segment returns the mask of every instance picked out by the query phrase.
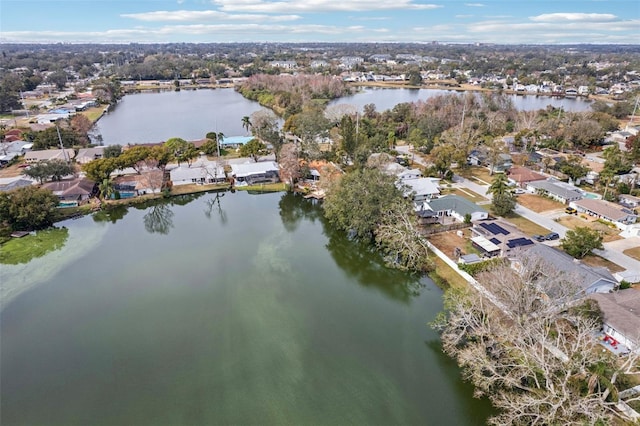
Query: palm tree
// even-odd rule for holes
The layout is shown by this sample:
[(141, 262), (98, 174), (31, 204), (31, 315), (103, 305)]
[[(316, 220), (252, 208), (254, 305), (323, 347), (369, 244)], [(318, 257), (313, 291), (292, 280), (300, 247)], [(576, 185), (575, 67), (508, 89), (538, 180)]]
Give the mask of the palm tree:
[(249, 116), (246, 116), (242, 117), (242, 124), (243, 128), (247, 131), (248, 134), (250, 128), (252, 127), (252, 124)]
[(220, 145), (224, 139), (225, 137), (224, 133), (223, 132), (219, 132), (215, 134), (216, 140), (217, 149), (218, 157), (220, 157)]
[(501, 173), (496, 175), (492, 182), (487, 191), (488, 194), (501, 195), (509, 192), (509, 184), (507, 175), (505, 173)]

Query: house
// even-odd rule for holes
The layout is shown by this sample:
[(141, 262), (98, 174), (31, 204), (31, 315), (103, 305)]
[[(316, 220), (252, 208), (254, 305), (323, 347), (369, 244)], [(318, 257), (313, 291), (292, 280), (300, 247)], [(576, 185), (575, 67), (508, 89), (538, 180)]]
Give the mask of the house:
[(597, 268), (589, 266), (580, 262), (564, 252), (543, 244), (534, 244), (524, 248), (520, 251), (510, 260), (513, 268), (517, 270), (522, 256), (539, 258), (547, 267), (544, 269), (550, 274), (557, 274), (564, 273), (575, 278), (579, 287), (576, 296), (582, 296), (597, 293), (607, 293), (612, 291), (617, 287), (618, 283), (614, 276), (610, 273), (608, 269), (603, 267)]
[(423, 210), (430, 210), (436, 213), (438, 217), (450, 216), (461, 222), (465, 222), (465, 216), (469, 215), (472, 222), (474, 221), (483, 220), (488, 218), (488, 213), (485, 209), (466, 199), (457, 195), (447, 195), (437, 198), (429, 199), (423, 203)]
[(625, 207), (631, 208), (635, 208), (639, 206), (640, 206), (640, 197), (631, 195), (629, 194), (620, 194), (619, 197), (619, 203)]
[(238, 148), (243, 145), (244, 145), (250, 141), (255, 138), (252, 136), (235, 136), (229, 137), (222, 138), (220, 142), (220, 146), (226, 148)]
[(85, 148), (79, 149), (78, 153), (75, 158), (76, 163), (85, 164), (91, 161), (98, 159), (103, 158), (104, 151), (105, 147), (103, 146), (97, 146), (99, 147)]
[(113, 180), (113, 189), (118, 192), (120, 198), (129, 198), (142, 195), (160, 193), (163, 187), (164, 181), (164, 174), (162, 170), (156, 169), (150, 169), (148, 170), (143, 170), (138, 174), (131, 174), (115, 177)]
[(46, 150), (32, 151), (25, 153), (25, 162), (30, 163), (36, 163), (42, 161), (48, 161), (56, 159), (64, 160), (65, 161), (69, 161), (75, 157), (75, 153), (74, 149), (67, 148), (69, 149), (52, 149)]
[(526, 188), (527, 184), (530, 182), (545, 180), (547, 177), (539, 173), (535, 172), (528, 168), (520, 166), (512, 166), (507, 173), (509, 182), (517, 186), (522, 188)]
[(297, 63), (294, 61), (273, 61), (269, 63), (272, 68), (295, 69), (297, 67)]
[(526, 183), (526, 190), (530, 192), (549, 197), (562, 203), (566, 204), (570, 202), (582, 199), (583, 196), (579, 189), (571, 185), (564, 184), (554, 179), (548, 179), (546, 180), (534, 181)]
[(5, 155), (13, 153), (20, 155), (24, 155), (28, 151), (32, 149), (33, 143), (28, 142), (21, 140), (15, 140), (10, 142), (5, 137), (5, 142), (0, 144), (0, 153)]
[(170, 179), (174, 186), (189, 184), (205, 184), (224, 183), (226, 180), (226, 175), (223, 167), (213, 162), (197, 162), (190, 167), (183, 165), (170, 170)]
[(597, 302), (603, 315), (603, 332), (615, 341), (625, 346), (631, 351), (637, 351), (640, 347), (640, 291), (632, 289), (628, 289), (606, 294), (594, 294), (589, 297)]
[(235, 186), (244, 186), (265, 183), (275, 183), (280, 181), (279, 174), (279, 167), (275, 162), (271, 161), (261, 162), (235, 164), (231, 165), (232, 172), (231, 173), (235, 181)]
[(405, 197), (411, 197), (415, 204), (419, 204), (426, 200), (439, 196), (440, 192), (438, 184), (439, 179), (429, 178), (418, 178), (416, 179), (410, 179), (402, 181), (398, 181), (397, 185), (400, 187), (404, 186)]
[(570, 203), (570, 206), (576, 209), (579, 213), (583, 213), (600, 218), (613, 223), (620, 228), (624, 228), (624, 225), (636, 223), (637, 215), (627, 208), (607, 201), (588, 198), (585, 199), (577, 200)]
[(53, 192), (54, 195), (58, 196), (60, 203), (59, 207), (69, 207), (78, 206), (86, 203), (96, 192), (96, 183), (85, 178), (76, 178), (76, 179), (48, 182), (42, 185), (41, 188), (48, 189)]
[(0, 167), (6, 166), (8, 164), (16, 158), (19, 157), (19, 154), (15, 152), (10, 152), (12, 153), (8, 153), (5, 155), (0, 155)]
[(397, 175), (400, 180), (403, 181), (411, 179), (416, 179), (421, 178), (423, 177), (422, 173), (420, 169), (412, 169), (408, 170), (406, 169)]
[(471, 151), (467, 159), (468, 164), (476, 166), (482, 166), (491, 167), (494, 172), (504, 172), (509, 169), (512, 165), (512, 159), (511, 155), (506, 153), (502, 153), (498, 154), (495, 164), (491, 164), (488, 154), (485, 149), (479, 148)]
[(6, 192), (23, 187), (30, 186), (35, 183), (31, 180), (18, 177), (16, 178), (12, 178), (0, 179), (0, 192)]

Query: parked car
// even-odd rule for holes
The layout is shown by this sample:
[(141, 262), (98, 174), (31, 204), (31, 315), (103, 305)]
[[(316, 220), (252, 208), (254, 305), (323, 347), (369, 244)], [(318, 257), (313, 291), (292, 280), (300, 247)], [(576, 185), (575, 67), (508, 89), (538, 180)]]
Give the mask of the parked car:
[(533, 239), (539, 242), (545, 241), (546, 240), (545, 236), (536, 234), (532, 236)]
[(565, 213), (570, 214), (577, 215), (577, 210), (575, 208), (571, 207), (566, 207), (565, 209)]
[(559, 239), (559, 234), (554, 232), (552, 232), (548, 234), (544, 237), (547, 240), (555, 240)]

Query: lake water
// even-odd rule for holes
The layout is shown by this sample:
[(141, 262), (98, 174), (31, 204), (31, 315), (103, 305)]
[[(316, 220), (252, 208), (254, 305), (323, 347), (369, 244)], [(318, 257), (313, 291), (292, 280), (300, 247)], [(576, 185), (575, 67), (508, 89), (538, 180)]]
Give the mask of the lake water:
[[(248, 134), (242, 126), (242, 118), (264, 108), (257, 103), (246, 99), (233, 89), (202, 89), (128, 94), (108, 113), (97, 122), (97, 133), (101, 134), (104, 145), (135, 143), (153, 143), (162, 142), (173, 137), (179, 137), (189, 141), (202, 139), (210, 131), (223, 132), (225, 136), (242, 136)], [(399, 89), (365, 88), (356, 94), (335, 100), (329, 105), (344, 104), (352, 105), (361, 111), (364, 105), (372, 103), (376, 105), (378, 112), (393, 108), (398, 103), (417, 101), (444, 94), (462, 94), (462, 92), (426, 89)], [(567, 111), (589, 111), (591, 102), (582, 98), (557, 98), (541, 96), (524, 96), (508, 95), (517, 109), (528, 110), (544, 109), (548, 105), (563, 108)]]
[[(376, 105), (376, 110), (380, 112), (392, 108), (399, 103), (424, 101), (430, 98), (447, 94), (454, 94), (463, 95), (464, 92), (433, 89), (406, 89), (384, 88), (375, 88), (365, 87), (356, 94), (338, 99), (331, 102), (330, 105), (339, 105), (343, 104), (352, 105), (361, 113), (364, 106), (372, 103)], [(511, 100), (515, 108), (519, 110), (535, 110), (544, 109), (549, 105), (558, 108), (562, 108), (566, 111), (578, 112), (583, 111), (589, 111), (591, 108), (591, 101), (584, 98), (562, 98), (546, 96), (520, 95), (505, 95)]]
[(0, 359), (2, 425), (391, 425), (482, 425), (490, 410), (486, 401), (473, 399), (471, 387), (460, 380), (458, 367), (442, 353), (438, 336), (427, 325), (442, 308), (441, 291), (429, 280), (384, 268), (379, 257), (325, 224), (316, 204), (284, 193), (255, 195), (229, 192), (199, 194), (67, 221), (68, 235), (65, 247), (32, 262), (38, 269), (55, 262), (44, 276), (28, 266), (1, 266), (4, 280), (37, 279), (38, 284), (17, 297), (2, 311)]
[(242, 125), (242, 117), (249, 116), (254, 112), (263, 109), (258, 103), (246, 99), (232, 89), (201, 89), (191, 90), (152, 92), (125, 95), (121, 101), (97, 122), (97, 133), (101, 134), (105, 145), (120, 144), (153, 143), (162, 142), (173, 137), (179, 137), (189, 141), (203, 139), (208, 132), (222, 132), (226, 137), (247, 135)]

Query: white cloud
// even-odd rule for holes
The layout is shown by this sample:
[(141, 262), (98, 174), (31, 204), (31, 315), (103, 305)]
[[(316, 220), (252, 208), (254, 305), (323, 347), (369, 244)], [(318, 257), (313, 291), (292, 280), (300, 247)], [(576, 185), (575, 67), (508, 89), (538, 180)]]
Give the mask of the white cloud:
[(455, 15), (455, 18), (459, 19), (470, 18), (474, 16), (475, 15), (469, 14), (465, 14), (461, 15)]
[(305, 1), (291, 0), (276, 1), (254, 0), (212, 0), (213, 4), (220, 6), (221, 10), (232, 12), (275, 13), (281, 13), (294, 12), (299, 13), (343, 11), (347, 12), (362, 11), (391, 10), (423, 10), (434, 9), (442, 7), (441, 5), (415, 3), (411, 0), (309, 0)]
[(485, 4), (479, 3), (465, 3), (464, 5), (468, 7), (485, 7)]
[(543, 14), (531, 17), (530, 20), (537, 22), (609, 22), (617, 19), (616, 15), (610, 14), (584, 13), (552, 13), (548, 14)]
[(203, 11), (193, 11), (182, 10), (178, 11), (159, 11), (129, 14), (124, 14), (120, 16), (146, 22), (192, 22), (218, 20), (231, 20), (254, 21), (258, 21), (267, 19), (271, 21), (291, 21), (300, 19), (301, 17), (297, 15), (288, 15), (270, 16), (262, 14), (230, 14), (211, 10)]

